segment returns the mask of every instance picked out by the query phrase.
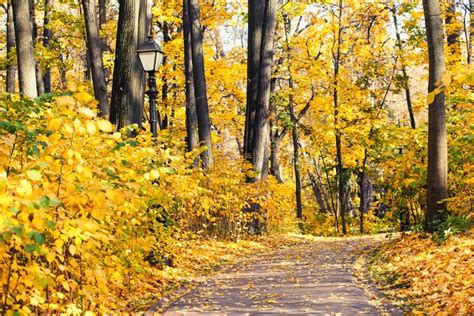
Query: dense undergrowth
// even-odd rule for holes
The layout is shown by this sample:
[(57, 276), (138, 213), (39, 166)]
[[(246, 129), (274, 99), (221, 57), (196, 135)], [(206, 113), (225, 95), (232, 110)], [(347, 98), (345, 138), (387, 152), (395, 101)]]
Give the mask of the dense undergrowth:
[(392, 242), (384, 244), (376, 251), (371, 259), (370, 271), (373, 278), (385, 293), (407, 312), (432, 315), (439, 313), (450, 315), (471, 315), (474, 311), (474, 294), (472, 268), (474, 264), (474, 235), (472, 231), (452, 236), (440, 245), (431, 235), (415, 233), (403, 234)]
[[(245, 184), (244, 164), (221, 156), (216, 159), (217, 167), (209, 174), (190, 167), (198, 151), (184, 155), (184, 144), (163, 135), (156, 146), (149, 136), (144, 133), (134, 138), (127, 138), (128, 131), (115, 132), (113, 126), (107, 121), (96, 117), (95, 102), (91, 96), (81, 90), (72, 94), (33, 100), (16, 99), (12, 96), (3, 99), (1, 107), (0, 178), (0, 280), (3, 285), (1, 299), (3, 311), (40, 314), (60, 312), (82, 313), (86, 311), (102, 312), (126, 309), (129, 302), (153, 287), (158, 292), (163, 288), (159, 284), (165, 282), (166, 265), (176, 265), (183, 257), (183, 248), (189, 248), (189, 242), (207, 237), (235, 240), (247, 235), (256, 218), (266, 225), (257, 225), (272, 233), (295, 230), (295, 222), (292, 215), (293, 202), (288, 192), (291, 186), (270, 181), (258, 184)], [(248, 207), (257, 204), (262, 207), (250, 213)]]

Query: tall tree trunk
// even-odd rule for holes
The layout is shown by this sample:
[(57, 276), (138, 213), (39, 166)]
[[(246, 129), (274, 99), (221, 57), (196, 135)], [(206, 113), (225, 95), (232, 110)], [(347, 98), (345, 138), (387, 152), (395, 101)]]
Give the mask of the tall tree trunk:
[(334, 119), (335, 129), (336, 151), (336, 158), (337, 162), (336, 171), (338, 182), (338, 198), (340, 211), (342, 230), (343, 234), (347, 234), (345, 215), (345, 178), (343, 165), (341, 136), (342, 134), (339, 124), (339, 108), (338, 91), (339, 71), (341, 55), (340, 48), (341, 50), (342, 36), (342, 19), (343, 5), (342, 0), (339, 0), (338, 20), (338, 24), (336, 50), (333, 60), (334, 66), (333, 100), (334, 106)]
[(327, 209), (322, 195), (322, 191), (319, 186), (314, 175), (310, 173), (308, 173), (313, 191), (314, 194), (319, 206), (320, 210), (320, 212), (325, 213), (327, 213)]
[(109, 111), (107, 99), (107, 88), (105, 79), (105, 75), (102, 58), (101, 39), (100, 41), (98, 24), (96, 18), (96, 9), (95, 0), (81, 0), (84, 12), (85, 24), (87, 39), (87, 47), (91, 70), (94, 93), (95, 97), (99, 104), (99, 115), (104, 116), (109, 115)]
[(12, 5), (8, 3), (7, 10), (7, 19), (6, 23), (7, 33), (7, 63), (8, 63), (7, 67), (6, 82), (6, 91), (9, 93), (15, 93), (16, 87), (15, 83), (16, 73), (16, 67), (13, 55), (13, 50), (15, 47), (15, 31), (13, 17), (13, 12)]
[(469, 36), (468, 43), (469, 41), (468, 50), (468, 63), (472, 63), (472, 59), (474, 58), (474, 0), (470, 0), (469, 2), (470, 20), (469, 32)]
[(396, 36), (396, 45), (398, 50), (401, 57), (402, 71), (403, 87), (405, 91), (406, 102), (409, 115), (410, 122), (410, 126), (414, 129), (416, 128), (416, 124), (413, 111), (411, 96), (411, 92), (409, 86), (409, 78), (405, 64), (403, 56), (402, 57), (403, 52), (403, 48), (399, 28), (397, 14), (396, 6), (394, 5), (392, 9), (392, 13), (394, 24)]
[(110, 114), (111, 123), (117, 124), (117, 128), (119, 129), (132, 124), (137, 124), (141, 127), (142, 119), (142, 114), (143, 94), (141, 94), (139, 71), (142, 71), (138, 58), (136, 54), (138, 35), (138, 26), (139, 8), (140, 0), (120, 0), (120, 4), (118, 24), (116, 44), (116, 50), (112, 92)]
[(256, 176), (251, 181), (259, 181), (268, 173), (265, 166), (268, 166), (269, 127), (269, 122), (268, 118), (269, 114), (272, 63), (273, 47), (273, 36), (276, 24), (276, 0), (265, 0), (265, 10), (262, 29), (259, 73), (258, 80), (257, 100), (252, 145), (252, 162)]
[(186, 112), (187, 150), (192, 151), (198, 144), (197, 123), (196, 104), (194, 86), (194, 82), (192, 58), (191, 35), (191, 25), (189, 17), (189, 5), (188, 0), (183, 0), (183, 30), (184, 44), (185, 66), (185, 76)]
[[(53, 5), (53, 0), (45, 0), (44, 17), (43, 41), (42, 43), (45, 48), (48, 49), (50, 48), (50, 41), (52, 38), (52, 32), (50, 28), (49, 29), (50, 16)], [(48, 64), (45, 69), (43, 76), (44, 87), (45, 93), (51, 93), (51, 70), (49, 64)]]
[(36, 62), (34, 54), (34, 49), (32, 27), (31, 23), (29, 1), (27, 0), (16, 0), (12, 2), (15, 34), (17, 58), (19, 81), (20, 93), (26, 96), (33, 98), (38, 96), (38, 92), (36, 84)]
[[(38, 38), (38, 34), (36, 20), (36, 12), (35, 7), (34, 0), (30, 0), (29, 2), (30, 16), (31, 22), (30, 20), (32, 30), (33, 46), (34, 47), (36, 42)], [(45, 93), (45, 89), (44, 86), (42, 69), (40, 63), (36, 60), (35, 70), (37, 90), (38, 95), (41, 95)]]
[[(167, 110), (169, 85), (168, 84), (167, 74), (163, 72), (162, 79), (162, 95), (161, 93), (163, 107), (164, 111), (163, 119), (161, 118), (160, 111), (158, 111), (158, 117), (159, 125), (160, 129), (166, 129), (168, 126), (168, 119), (169, 121)], [(169, 34), (169, 26), (167, 22), (163, 22), (162, 25), (163, 41), (165, 44), (171, 41), (171, 38)], [(165, 55), (163, 59), (163, 65), (167, 64), (167, 56)], [(188, 11), (189, 13), (189, 8)]]
[(248, 29), (247, 70), (247, 90), (246, 113), (246, 118), (244, 136), (244, 156), (250, 161), (252, 161), (252, 145), (257, 103), (257, 94), (259, 81), (260, 59), (261, 53), (262, 33), (265, 5), (265, 0), (249, 0), (248, 19)]
[(205, 169), (209, 169), (213, 166), (213, 162), (211, 138), (211, 127), (209, 115), (205, 74), (202, 40), (202, 29), (200, 19), (200, 9), (198, 0), (189, 0), (189, 14), (191, 25), (191, 35), (192, 57), (195, 95), (199, 140), (202, 145), (206, 146), (206, 148), (201, 155), (202, 164)]
[(99, 28), (102, 29), (103, 25), (107, 23), (107, 1), (105, 0), (100, 0), (98, 1), (99, 11)]
[(366, 171), (367, 157), (368, 159), (367, 153), (367, 149), (364, 149), (364, 158), (362, 166), (362, 170), (359, 173), (359, 199), (360, 197), (359, 206), (359, 212), (360, 222), (359, 224), (360, 234), (364, 234), (364, 215), (367, 211), (367, 203), (365, 189), (367, 180), (366, 179)]
[(283, 16), (284, 20), (285, 36), (286, 50), (286, 54), (288, 66), (289, 78), (289, 87), (290, 91), (288, 107), (291, 123), (293, 150), (294, 173), (295, 175), (295, 189), (296, 207), (297, 205), (296, 214), (298, 219), (302, 220), (303, 218), (302, 206), (301, 185), (301, 180), (299, 164), (299, 146), (297, 130), (297, 121), (294, 110), (294, 94), (295, 90), (293, 78), (292, 74), (291, 57), (291, 53), (289, 41), (289, 34), (291, 30), (291, 22), (286, 14)]
[[(324, 188), (322, 177), (320, 173), (318, 164), (317, 160), (313, 157), (313, 164), (315, 169), (315, 173), (316, 177), (313, 176), (314, 179), (316, 184), (319, 189), (322, 199), (323, 205), (325, 205), (324, 209), (327, 211), (334, 213), (335, 211), (333, 207), (333, 202), (332, 193), (331, 196), (331, 203), (330, 203), (327, 192)], [(328, 185), (329, 187), (329, 182)]]
[[(447, 204), (445, 199), (447, 198), (447, 167), (448, 163), (447, 150), (446, 120), (445, 107), (445, 95), (442, 89), (435, 97), (433, 103), (428, 105), (428, 166), (427, 189), (427, 209), (425, 225), (427, 230), (433, 232), (435, 222), (443, 219), (447, 212)], [(445, 71), (445, 60), (443, 44), (444, 35), (439, 2), (438, 0), (423, 0), (423, 4), (428, 45), (429, 65), (429, 79), (428, 92), (431, 93), (437, 88), (437, 83), (441, 82), (443, 74)]]

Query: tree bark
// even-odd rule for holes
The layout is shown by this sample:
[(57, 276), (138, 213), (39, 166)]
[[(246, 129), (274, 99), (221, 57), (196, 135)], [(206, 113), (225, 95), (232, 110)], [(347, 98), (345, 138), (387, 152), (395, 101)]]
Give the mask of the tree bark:
[(36, 62), (34, 54), (34, 49), (32, 27), (31, 23), (29, 1), (27, 0), (14, 0), (12, 3), (15, 34), (17, 58), (19, 81), (20, 93), (26, 96), (33, 98), (38, 97), (38, 92), (36, 84)]
[[(167, 110), (166, 108), (168, 103), (168, 93), (169, 87), (168, 83), (167, 74), (163, 72), (162, 77), (162, 102), (164, 110), (163, 120), (158, 110), (158, 118), (160, 129), (166, 129), (168, 126), (168, 119), (169, 121)], [(171, 41), (171, 38), (169, 34), (169, 26), (167, 22), (163, 22), (162, 25), (163, 41), (165, 44)], [(163, 65), (167, 64), (167, 56), (165, 55), (163, 59)], [(188, 9), (189, 14), (189, 8), (187, 5)]]
[(469, 36), (468, 43), (469, 41), (468, 50), (468, 63), (471, 63), (474, 55), (474, 0), (470, 0), (469, 2), (470, 20), (469, 32)]
[(15, 79), (16, 77), (16, 68), (15, 61), (13, 55), (13, 50), (15, 47), (15, 32), (13, 18), (13, 12), (12, 5), (8, 3), (7, 10), (7, 19), (6, 23), (7, 33), (7, 63), (6, 86), (6, 91), (9, 93), (15, 93), (16, 89)]
[(102, 29), (103, 25), (107, 23), (107, 9), (106, 11), (107, 1), (105, 0), (100, 0), (98, 1), (99, 11), (99, 28)]
[(339, 0), (338, 24), (336, 51), (333, 55), (334, 71), (333, 95), (334, 113), (335, 134), (336, 148), (336, 159), (337, 163), (336, 167), (336, 171), (338, 182), (338, 196), (342, 229), (343, 234), (347, 234), (345, 215), (345, 178), (343, 165), (342, 148), (341, 136), (342, 134), (339, 124), (338, 84), (339, 78), (339, 71), (341, 55), (340, 48), (341, 50), (342, 36), (342, 17), (343, 5), (342, 0)]
[(191, 36), (192, 58), (196, 108), (197, 119), (198, 123), (198, 130), (199, 140), (202, 146), (203, 144), (207, 148), (202, 152), (201, 157), (202, 164), (204, 169), (208, 169), (213, 166), (213, 162), (211, 138), (211, 126), (210, 122), (207, 95), (204, 60), (202, 42), (202, 29), (200, 19), (200, 9), (198, 0), (189, 0), (189, 14), (191, 25)]
[(184, 41), (185, 71), (185, 76), (186, 112), (187, 150), (192, 151), (198, 144), (197, 123), (196, 104), (194, 86), (194, 82), (192, 58), (191, 35), (191, 25), (189, 17), (189, 5), (188, 0), (183, 0), (183, 33)]
[(116, 50), (110, 113), (111, 122), (117, 125), (117, 130), (132, 124), (136, 124), (140, 127), (142, 123), (142, 114), (143, 94), (141, 94), (139, 71), (142, 71), (136, 52), (138, 37), (138, 26), (139, 8), (140, 0), (121, 0), (120, 4), (118, 24), (116, 44)]
[(327, 213), (327, 209), (323, 198), (321, 190), (313, 174), (309, 173), (308, 173), (313, 191), (314, 194), (320, 208), (320, 212), (325, 213)]
[[(36, 12), (35, 7), (34, 0), (30, 0), (29, 3), (30, 15), (33, 41), (33, 48), (38, 38), (38, 34), (36, 20)], [(45, 93), (45, 91), (43, 79), (43, 74), (42, 69), (40, 64), (36, 59), (35, 71), (36, 79), (37, 91), (38, 95), (41, 95)]]
[(258, 78), (257, 100), (252, 145), (252, 162), (256, 176), (250, 181), (258, 181), (264, 178), (268, 171), (264, 169), (268, 164), (268, 157), (269, 135), (269, 123), (268, 118), (269, 114), (271, 79), (273, 47), (273, 36), (276, 24), (276, 0), (266, 0), (265, 5), (265, 10), (262, 29), (259, 73)]
[[(447, 149), (446, 121), (445, 106), (445, 95), (443, 89), (436, 94), (433, 103), (428, 105), (428, 166), (427, 189), (427, 211), (426, 215), (425, 226), (428, 231), (432, 232), (437, 221), (443, 220), (447, 212), (447, 168), (448, 164)], [(431, 93), (438, 88), (445, 70), (445, 60), (443, 44), (444, 35), (439, 2), (438, 0), (423, 0), (423, 4), (428, 45), (429, 67), (429, 79), (428, 92)]]
[[(50, 16), (53, 5), (53, 0), (45, 0), (44, 16), (44, 20), (43, 25), (44, 23), (43, 36), (43, 41), (42, 43), (45, 48), (48, 49), (50, 48), (50, 42), (52, 38), (52, 32), (49, 26)], [(45, 69), (43, 76), (44, 89), (45, 93), (51, 93), (51, 70), (49, 64), (48, 64)]]
[(262, 39), (262, 31), (264, 16), (265, 4), (265, 0), (249, 0), (248, 17), (248, 29), (247, 70), (247, 90), (246, 113), (246, 118), (244, 136), (244, 156), (250, 161), (252, 161), (252, 146), (257, 104), (257, 95), (259, 80), (260, 59)]
[(292, 135), (293, 149), (293, 157), (295, 180), (295, 189), (296, 207), (297, 205), (296, 214), (297, 218), (301, 220), (303, 219), (302, 203), (301, 188), (301, 180), (299, 164), (299, 146), (297, 130), (297, 121), (294, 110), (294, 96), (295, 90), (293, 78), (292, 74), (291, 57), (291, 52), (288, 39), (290, 31), (291, 26), (291, 22), (285, 13), (284, 17), (285, 37), (287, 58), (289, 77), (289, 85), (290, 93), (289, 97), (288, 110), (290, 115)]
[[(402, 66), (403, 86), (405, 93), (407, 107), (409, 115), (411, 129), (416, 129), (416, 124), (413, 111), (411, 96), (411, 92), (409, 86), (409, 76), (408, 76), (403, 55), (401, 59)], [(392, 9), (392, 13), (394, 24), (396, 36), (396, 45), (398, 50), (401, 56), (403, 53), (403, 48), (399, 28), (397, 14), (396, 6), (394, 5)]]
[(98, 24), (96, 18), (96, 9), (95, 0), (81, 0), (84, 12), (85, 24), (87, 39), (87, 47), (90, 64), (95, 98), (98, 102), (99, 112), (99, 116), (108, 116), (109, 112), (107, 96), (107, 88), (105, 79), (105, 75), (102, 58), (101, 39), (100, 41)]

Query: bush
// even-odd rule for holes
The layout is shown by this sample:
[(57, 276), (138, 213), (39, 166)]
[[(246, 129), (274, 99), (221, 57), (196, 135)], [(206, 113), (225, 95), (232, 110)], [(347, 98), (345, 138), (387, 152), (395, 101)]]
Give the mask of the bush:
[(176, 140), (179, 136), (163, 133), (156, 146), (147, 133), (128, 139), (129, 130), (118, 131), (106, 120), (96, 117), (95, 100), (82, 90), (70, 94), (31, 100), (21, 99), (14, 96), (0, 98), (0, 281), (4, 290), (0, 298), (5, 303), (4, 311), (44, 314), (51, 313), (84, 313), (91, 310), (100, 313), (123, 310), (130, 299), (147, 293), (147, 288), (159, 286), (163, 283), (155, 272), (171, 262), (180, 252), (184, 240), (205, 236), (238, 238), (246, 234), (245, 229), (239, 229), (244, 207), (254, 203), (259, 204), (266, 219), (269, 232), (291, 230), (293, 202), (286, 196), (288, 185), (280, 185), (272, 181), (264, 183), (247, 185), (242, 171), (245, 167), (242, 162), (229, 160), (216, 152), (216, 169), (207, 174), (190, 166), (200, 150), (185, 154), (185, 143)]

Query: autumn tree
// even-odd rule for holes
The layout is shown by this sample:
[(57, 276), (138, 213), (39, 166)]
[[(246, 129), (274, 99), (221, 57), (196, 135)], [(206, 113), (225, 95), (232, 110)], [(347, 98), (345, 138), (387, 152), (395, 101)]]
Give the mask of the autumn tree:
[(193, 65), (192, 61), (191, 30), (191, 24), (189, 16), (189, 0), (183, 0), (183, 27), (184, 49), (185, 88), (186, 100), (186, 123), (187, 139), (186, 137), (188, 151), (192, 151), (198, 144), (197, 125), (196, 104), (194, 84)]
[(99, 28), (96, 17), (96, 7), (95, 0), (82, 0), (81, 2), (84, 12), (85, 25), (87, 41), (87, 48), (91, 69), (92, 79), (95, 97), (99, 104), (98, 103), (99, 112), (101, 116), (109, 115), (109, 111), (107, 99), (107, 89), (103, 64), (102, 57), (101, 41), (99, 35)]
[(428, 114), (428, 167), (427, 190), (427, 207), (425, 225), (427, 230), (431, 232), (434, 230), (436, 223), (445, 217), (447, 210), (447, 167), (448, 162), (447, 155), (447, 139), (446, 130), (445, 95), (442, 85), (442, 81), (445, 70), (445, 60), (443, 44), (444, 40), (443, 26), (439, 1), (423, 0), (423, 4), (428, 45), (429, 67), (429, 80), (428, 91), (429, 95)]
[(209, 115), (209, 111), (207, 95), (206, 79), (205, 74), (202, 37), (203, 38), (200, 16), (200, 8), (198, 0), (190, 0), (187, 4), (189, 12), (190, 32), (193, 76), (195, 100), (196, 106), (196, 113), (198, 128), (199, 141), (205, 148), (201, 155), (202, 164), (205, 169), (210, 169), (213, 165), (213, 161), (211, 137), (211, 125)]
[(18, 65), (18, 72), (20, 93), (26, 96), (34, 98), (38, 96), (38, 92), (36, 84), (36, 61), (34, 53), (33, 34), (30, 15), (29, 0), (19, 0), (17, 1), (12, 1), (14, 27), (15, 31), (16, 48)]
[(270, 96), (272, 65), (273, 47), (274, 43), (273, 36), (276, 24), (276, 0), (270, 0), (262, 1), (261, 0), (249, 1), (248, 36), (248, 55), (247, 86), (247, 97), (246, 120), (244, 140), (244, 154), (252, 163), (255, 174), (251, 181), (257, 181), (266, 177), (268, 173), (269, 141), (269, 130)]
[[(44, 5), (43, 33), (43, 37), (42, 44), (45, 49), (50, 49), (50, 43), (52, 39), (52, 31), (49, 24), (50, 24), (51, 16), (53, 8), (53, 0), (45, 0)], [(45, 93), (50, 93), (52, 88), (51, 77), (51, 68), (49, 64), (47, 64), (44, 71), (43, 76), (43, 81), (44, 85)]]
[(144, 85), (143, 81), (144, 75), (136, 52), (138, 45), (144, 41), (147, 27), (145, 19), (147, 7), (142, 5), (145, 0), (121, 0), (119, 14), (117, 33), (115, 59), (111, 102), (110, 111), (110, 120), (117, 125), (117, 129), (133, 124), (137, 124), (140, 128), (142, 124), (142, 118), (144, 95)]
[(9, 4), (4, 7), (7, 12), (6, 27), (7, 25), (7, 62), (6, 87), (6, 91), (10, 93), (15, 93), (16, 86), (15, 82), (16, 78), (16, 69), (15, 62), (13, 56), (14, 52), (13, 51), (15, 47), (15, 34), (13, 18), (13, 11), (12, 6), (13, 5)]

